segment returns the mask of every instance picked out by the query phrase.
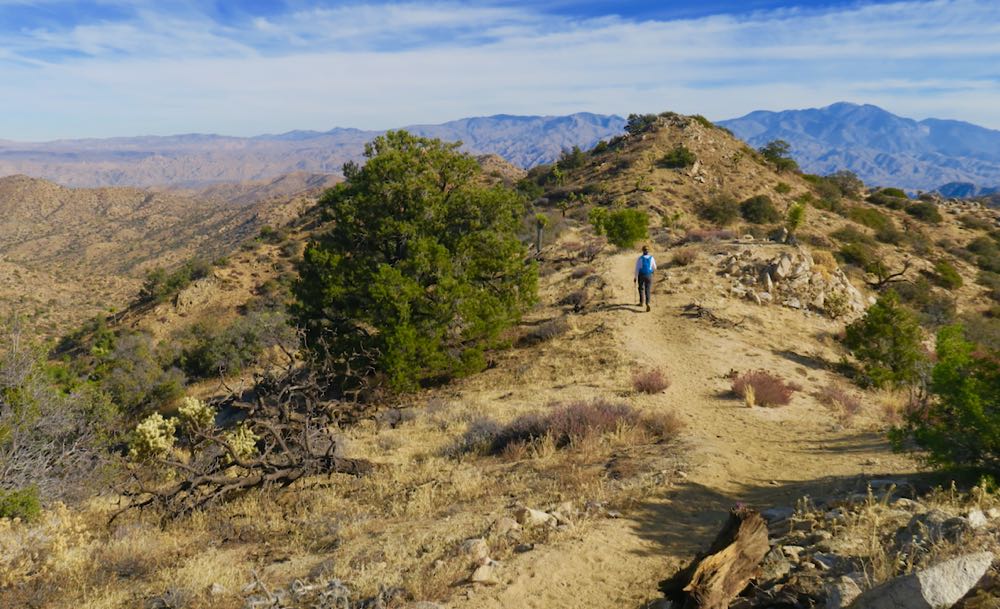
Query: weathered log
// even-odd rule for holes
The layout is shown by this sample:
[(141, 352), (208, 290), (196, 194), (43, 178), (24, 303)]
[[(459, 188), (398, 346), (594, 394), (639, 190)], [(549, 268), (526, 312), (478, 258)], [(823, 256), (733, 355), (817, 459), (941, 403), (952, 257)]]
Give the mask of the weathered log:
[(666, 596), (684, 609), (727, 609), (730, 603), (749, 583), (758, 574), (760, 565), (769, 549), (767, 524), (757, 511), (740, 506), (731, 510), (729, 518), (706, 553), (695, 558), (690, 565), (659, 585)]

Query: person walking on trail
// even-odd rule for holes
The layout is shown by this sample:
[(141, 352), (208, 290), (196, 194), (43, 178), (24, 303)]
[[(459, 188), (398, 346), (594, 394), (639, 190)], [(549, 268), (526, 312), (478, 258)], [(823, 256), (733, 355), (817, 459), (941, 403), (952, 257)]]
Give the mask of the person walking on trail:
[(642, 246), (642, 254), (636, 261), (634, 282), (638, 287), (640, 307), (645, 303), (646, 311), (650, 311), (650, 299), (653, 273), (657, 269), (655, 258), (650, 254), (648, 246)]

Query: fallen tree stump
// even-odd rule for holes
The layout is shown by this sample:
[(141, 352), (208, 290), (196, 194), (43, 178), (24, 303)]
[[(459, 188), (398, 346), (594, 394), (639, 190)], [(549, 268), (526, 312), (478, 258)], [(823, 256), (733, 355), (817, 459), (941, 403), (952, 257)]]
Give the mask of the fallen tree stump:
[(707, 553), (696, 557), (691, 564), (660, 584), (660, 589), (666, 597), (684, 609), (727, 609), (731, 601), (744, 590), (752, 578), (757, 576), (761, 562), (769, 550), (767, 526), (765, 521), (757, 511), (741, 506), (732, 509), (728, 520), (718, 534)]

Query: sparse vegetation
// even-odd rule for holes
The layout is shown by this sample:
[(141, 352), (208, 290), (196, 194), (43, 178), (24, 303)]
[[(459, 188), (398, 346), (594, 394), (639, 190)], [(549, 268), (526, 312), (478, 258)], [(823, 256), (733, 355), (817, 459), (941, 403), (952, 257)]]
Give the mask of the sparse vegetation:
[(698, 251), (692, 247), (684, 247), (674, 250), (671, 259), (674, 266), (687, 266), (693, 263), (698, 257)]
[(834, 415), (844, 423), (848, 423), (861, 411), (862, 403), (860, 399), (841, 384), (835, 383), (830, 383), (819, 390), (816, 395), (817, 400), (831, 411)]
[(798, 164), (790, 155), (790, 145), (786, 141), (778, 139), (770, 142), (758, 150), (762, 157), (773, 165), (777, 171), (781, 172), (786, 171), (798, 171)]
[(693, 166), (697, 159), (696, 155), (692, 151), (682, 144), (678, 144), (663, 156), (657, 163), (661, 167), (671, 169), (678, 169)]
[(775, 185), (775, 191), (779, 194), (789, 194), (792, 189), (790, 185), (784, 182), (780, 182)]
[(922, 201), (910, 204), (903, 209), (906, 213), (922, 221), (933, 224), (937, 224), (943, 221), (943, 217), (934, 203)]
[(936, 263), (934, 267), (934, 282), (941, 287), (948, 289), (955, 289), (961, 287), (963, 283), (962, 277), (954, 266), (945, 260), (941, 260)]
[(731, 387), (733, 393), (744, 401), (748, 407), (759, 406), (771, 407), (789, 404), (795, 388), (783, 380), (780, 376), (765, 370), (756, 370), (742, 373), (734, 377)]
[(648, 226), (649, 218), (647, 214), (639, 210), (627, 208), (623, 209), (605, 210), (601, 208), (593, 208), (590, 219), (596, 232), (607, 236), (609, 242), (621, 248), (633, 247), (640, 240), (645, 239), (648, 235)]
[(758, 224), (769, 224), (777, 222), (781, 219), (781, 216), (774, 206), (770, 198), (766, 195), (758, 195), (747, 199), (741, 203), (739, 209), (742, 216), (746, 221)]
[(740, 206), (735, 199), (727, 195), (716, 195), (698, 209), (698, 213), (700, 217), (718, 226), (727, 226), (735, 222), (740, 215)]
[(634, 390), (640, 393), (655, 394), (662, 392), (670, 386), (670, 381), (664, 372), (659, 369), (652, 369), (635, 373), (632, 378), (632, 386)]
[(211, 272), (211, 264), (199, 258), (195, 258), (186, 262), (179, 267), (170, 272), (160, 267), (155, 268), (147, 272), (144, 283), (138, 296), (138, 304), (156, 304), (165, 302), (176, 295), (193, 282), (208, 276)]
[(870, 307), (862, 318), (847, 326), (844, 343), (861, 365), (861, 380), (863, 384), (879, 387), (905, 387), (917, 382), (924, 369), (926, 358), (922, 346), (922, 335), (919, 324), (912, 314), (900, 304), (898, 295), (892, 289), (880, 296), (876, 303)]
[(977, 352), (975, 344), (964, 339), (962, 326), (948, 326), (938, 332), (936, 346), (936, 362), (931, 373), (929, 387), (931, 396), (907, 416), (904, 426), (896, 430), (893, 437), (898, 447), (902, 447), (905, 440), (912, 438), (918, 446), (926, 450), (926, 458), (932, 465), (948, 467), (973, 467), (994, 474), (1000, 471), (1000, 388), (1000, 354)]

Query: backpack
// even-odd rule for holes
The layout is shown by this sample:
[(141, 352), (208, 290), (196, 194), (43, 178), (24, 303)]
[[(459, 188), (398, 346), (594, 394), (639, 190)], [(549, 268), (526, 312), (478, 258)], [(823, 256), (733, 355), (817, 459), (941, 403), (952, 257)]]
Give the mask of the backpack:
[(651, 275), (653, 272), (653, 259), (652, 255), (647, 254), (640, 256), (641, 263), (640, 264), (641, 274), (647, 275)]

